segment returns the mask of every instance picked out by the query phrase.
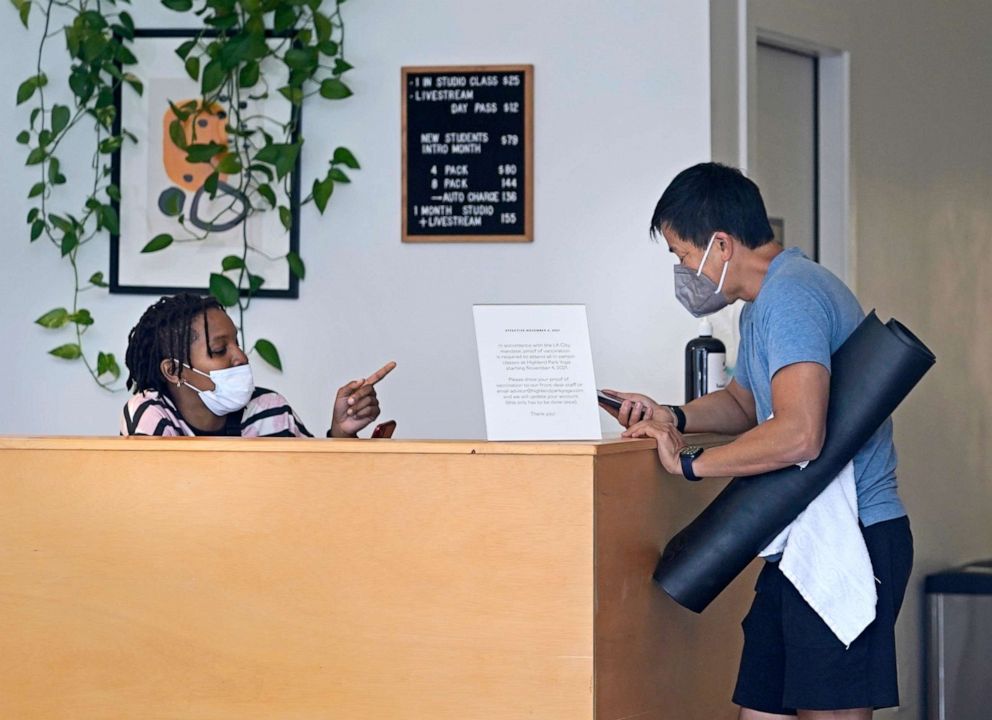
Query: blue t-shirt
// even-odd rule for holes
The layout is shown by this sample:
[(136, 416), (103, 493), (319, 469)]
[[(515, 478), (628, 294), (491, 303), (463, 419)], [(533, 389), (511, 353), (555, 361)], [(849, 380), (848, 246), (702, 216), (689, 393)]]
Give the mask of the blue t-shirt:
[[(758, 423), (764, 422), (772, 413), (771, 380), (782, 367), (800, 362), (817, 362), (830, 371), (832, 355), (866, 316), (857, 299), (844, 283), (822, 266), (811, 261), (796, 247), (780, 252), (772, 261), (755, 300), (745, 305), (740, 320), (740, 343), (734, 380), (754, 395)], [(906, 515), (897, 492), (896, 468), (897, 460), (892, 438), (892, 421), (889, 417), (857, 453), (854, 462), (860, 521), (866, 526)]]

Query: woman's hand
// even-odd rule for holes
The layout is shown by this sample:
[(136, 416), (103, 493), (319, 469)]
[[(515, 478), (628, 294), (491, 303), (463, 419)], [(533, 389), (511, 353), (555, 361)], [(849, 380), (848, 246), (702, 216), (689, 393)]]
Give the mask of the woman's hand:
[(618, 420), (622, 426), (627, 428), (640, 421), (656, 418), (661, 422), (674, 423), (674, 418), (672, 414), (667, 408), (656, 403), (648, 396), (637, 393), (628, 393), (607, 389), (602, 389), (604, 394), (623, 400), (621, 407), (617, 410), (604, 405), (603, 409)]
[(367, 378), (350, 382), (337, 391), (333, 406), (330, 435), (334, 437), (356, 437), (358, 432), (367, 426), (379, 416), (380, 410), (378, 399), (374, 386), (396, 367), (396, 362), (389, 362)]
[(678, 453), (685, 445), (682, 434), (678, 432), (670, 420), (670, 413), (666, 413), (667, 418), (663, 421), (658, 419), (644, 420), (633, 425), (623, 433), (622, 437), (636, 438), (643, 437), (651, 437), (656, 440), (659, 459), (666, 471), (677, 476), (683, 476), (681, 462)]

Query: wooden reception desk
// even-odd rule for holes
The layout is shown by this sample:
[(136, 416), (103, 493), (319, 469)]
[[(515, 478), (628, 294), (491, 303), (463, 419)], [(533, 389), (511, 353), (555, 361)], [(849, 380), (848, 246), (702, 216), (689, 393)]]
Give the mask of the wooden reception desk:
[(542, 444), (467, 442), (106, 438), (0, 438), (0, 718), (96, 720), (324, 720), (479, 719), (598, 720), (735, 718), (730, 698), (741, 644), (739, 623), (751, 598), (753, 568), (699, 617), (676, 605), (649, 581), (660, 545), (713, 498), (723, 482), (688, 483), (662, 474), (651, 440)]

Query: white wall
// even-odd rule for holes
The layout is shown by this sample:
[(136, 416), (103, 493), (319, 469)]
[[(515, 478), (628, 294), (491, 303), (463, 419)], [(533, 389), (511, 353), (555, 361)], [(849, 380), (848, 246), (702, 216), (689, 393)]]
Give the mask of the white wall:
[(990, 250), (992, 246), (992, 133), (988, 119), (992, 116), (992, 4), (979, 0), (934, 3), (923, 0), (836, 0), (828, 4), (811, 0), (714, 0), (714, 118), (714, 149), (725, 159), (739, 157), (738, 126), (725, 119), (740, 112), (739, 38), (765, 33), (849, 53), (850, 91), (851, 180), (857, 293), (865, 308), (877, 307), (882, 318), (896, 316), (916, 332), (937, 354), (937, 365), (895, 414), (895, 436), (899, 459), (900, 492), (908, 507), (915, 537), (916, 561), (898, 628), (902, 708), (877, 714), (881, 717), (922, 718), (921, 689), (922, 582), (926, 574), (977, 558), (992, 557), (992, 479), (988, 441), (992, 418), (992, 384), (988, 359), (992, 354), (992, 338), (986, 318), (992, 298)]
[[(305, 113), (304, 181), (314, 176), (337, 143), (352, 147), (363, 166), (351, 188), (338, 188), (325, 218), (309, 207), (303, 212), (301, 249), (309, 271), (298, 301), (257, 300), (247, 319), (249, 337), (268, 337), (279, 345), (285, 369), (281, 376), (255, 363), (259, 383), (281, 390), (314, 431), (326, 429), (331, 395), (337, 386), (395, 358), (399, 368), (379, 386), (385, 417), (397, 418), (402, 437), (481, 437), (485, 434), (470, 305), (479, 302), (584, 302), (588, 306), (597, 378), (601, 385), (644, 390), (676, 402), (682, 395), (682, 348), (696, 326), (673, 298), (668, 251), (647, 239), (648, 221), (659, 194), (678, 170), (709, 157), (708, 8), (692, 0), (621, 4), (511, 1), (491, 3), (440, 1), (345, 4), (353, 98), (341, 104), (312, 103)], [(524, 245), (405, 245), (400, 242), (400, 143), (399, 72), (402, 65), (526, 63), (535, 64), (535, 242)], [(32, 324), (36, 317), (71, 300), (69, 267), (52, 247), (28, 243), (26, 191), (34, 179), (13, 136), (26, 124), (27, 110), (12, 107), (17, 84), (32, 72), (40, 26), (36, 15), (30, 32), (22, 30), (10, 6), (0, 9), (5, 35), (0, 93), (7, 107), (0, 116), (0, 148), (9, 171), (0, 176), (0, 201), (7, 224), (4, 263), (0, 264), (1, 330), (8, 343), (0, 367), (9, 387), (0, 414), (0, 434), (116, 434), (123, 395), (98, 390), (80, 366), (45, 355), (69, 337)], [(99, 291), (84, 300), (97, 319), (88, 347), (114, 351), (122, 361), (127, 332), (153, 297), (109, 295)], [(135, 13), (139, 26), (172, 27), (177, 16), (150, 4)], [(103, 238), (83, 252), (84, 276), (107, 267), (108, 245)], [(65, 78), (53, 68), (51, 80), (61, 84)]]

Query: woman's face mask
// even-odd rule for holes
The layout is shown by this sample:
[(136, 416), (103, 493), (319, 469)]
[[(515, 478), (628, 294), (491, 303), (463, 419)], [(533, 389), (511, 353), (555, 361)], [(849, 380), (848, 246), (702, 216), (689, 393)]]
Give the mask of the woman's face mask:
[(185, 363), (181, 363), (187, 368), (194, 372), (210, 378), (214, 385), (214, 389), (207, 391), (201, 390), (183, 381), (187, 386), (196, 391), (206, 407), (215, 415), (222, 416), (242, 410), (249, 403), (255, 388), (251, 368), (248, 363), (220, 370), (213, 370), (208, 373), (198, 370)]
[(722, 293), (722, 289), (730, 260), (725, 261), (718, 285), (701, 272), (715, 241), (715, 233), (710, 240), (698, 269), (694, 271), (680, 264), (674, 267), (674, 275), (675, 295), (678, 300), (693, 316), (697, 318), (712, 314), (726, 307), (731, 301)]

